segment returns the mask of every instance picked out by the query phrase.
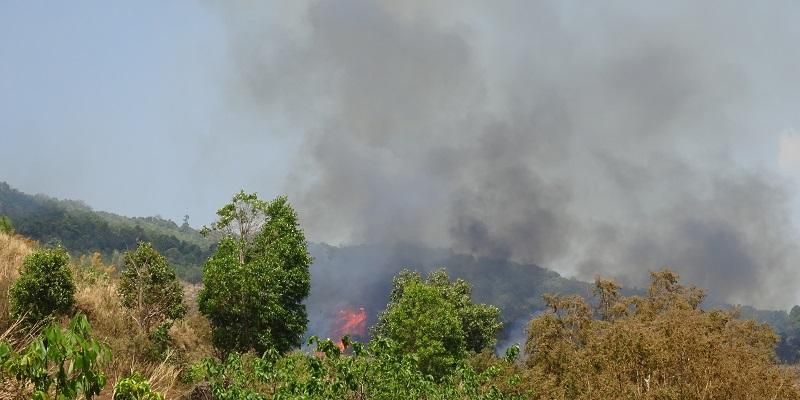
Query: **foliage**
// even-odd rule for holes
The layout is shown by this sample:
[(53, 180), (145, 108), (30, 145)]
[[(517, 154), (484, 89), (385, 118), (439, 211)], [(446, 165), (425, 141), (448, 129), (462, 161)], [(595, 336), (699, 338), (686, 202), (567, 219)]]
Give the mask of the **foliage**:
[(11, 310), (13, 318), (23, 318), (32, 324), (55, 315), (62, 315), (70, 312), (74, 304), (75, 285), (68, 266), (69, 256), (62, 247), (38, 250), (27, 256), (20, 271), (20, 276), (10, 289)]
[(15, 233), (14, 232), (14, 228), (10, 218), (4, 215), (0, 215), (0, 233), (11, 234)]
[(122, 379), (115, 385), (112, 400), (164, 400), (164, 396), (152, 390), (149, 382), (137, 374)]
[(41, 334), (19, 353), (14, 351), (8, 343), (0, 343), (0, 361), (4, 373), (10, 375), (23, 384), (28, 383), (33, 385), (32, 399), (75, 399), (79, 396), (89, 399), (100, 393), (106, 382), (106, 377), (100, 369), (101, 364), (110, 358), (110, 353), (106, 346), (91, 338), (90, 325), (84, 315), (78, 314), (70, 323), (68, 328), (64, 329), (55, 323), (50, 324)]
[(222, 352), (255, 350), (260, 353), (272, 349), (284, 352), (299, 346), (307, 325), (307, 314), (303, 301), (308, 295), (310, 288), (309, 267), (311, 260), (304, 235), (299, 226), (298, 217), (284, 196), (264, 203), (255, 196), (241, 192), (234, 197), (232, 202), (218, 211), (220, 218), (210, 229), (221, 231), (224, 235), (215, 252), (204, 267), (203, 276), (204, 286), (199, 295), (199, 308), (209, 319), (213, 328), (213, 342)]
[(422, 371), (439, 376), (451, 365), (464, 357), (464, 350), (476, 352), (492, 348), (496, 341), (495, 337), (503, 325), (499, 320), (500, 310), (494, 306), (473, 303), (471, 297), (471, 287), (466, 281), (459, 279), (451, 282), (445, 270), (438, 270), (430, 273), (425, 281), (420, 274), (406, 270), (395, 276), (389, 303), (386, 310), (380, 315), (378, 323), (372, 332), (377, 336), (392, 338), (408, 351), (416, 353), (420, 358)]
[[(232, 353), (223, 364), (209, 359), (204, 362), (205, 373), (215, 399), (360, 399), (393, 400), (413, 398), (438, 399), (471, 399), (484, 400), (521, 399), (525, 397), (505, 392), (492, 383), (498, 372), (498, 367), (494, 365), (478, 372), (466, 363), (459, 364), (451, 375), (439, 381), (417, 370), (415, 356), (406, 353), (392, 341), (380, 339), (373, 341), (367, 346), (345, 340), (352, 348), (352, 355), (343, 355), (338, 347), (329, 340), (322, 341), (313, 336), (308, 343), (316, 345), (315, 354), (292, 353), (282, 356), (273, 350), (257, 358)], [(498, 360), (499, 366), (505, 362)]]
[(454, 305), (435, 287), (414, 281), (410, 281), (403, 285), (403, 294), (389, 305), (381, 317), (380, 329), (376, 332), (378, 336), (396, 341), (403, 351), (416, 355), (418, 361), (417, 365), (422, 372), (440, 378), (448, 373), (466, 356), (464, 333)]
[(139, 241), (149, 242), (170, 261), (182, 278), (196, 282), (200, 279), (200, 267), (210, 253), (211, 240), (202, 237), (198, 231), (180, 227), (174, 222), (157, 217), (131, 218), (93, 210), (82, 202), (67, 200), (59, 200), (41, 195), (28, 195), (11, 188), (6, 182), (0, 182), (0, 213), (12, 219), (17, 232), (43, 243), (59, 243), (75, 254), (100, 252), (106, 261), (122, 261), (114, 259), (123, 252), (136, 247)]
[(646, 297), (618, 295), (618, 286), (598, 280), (596, 287), (600, 300), (596, 314), (582, 298), (571, 296), (548, 296), (550, 311), (532, 320), (529, 326), (526, 347), (528, 371), (526, 381), (538, 386), (544, 394), (537, 398), (605, 399), (655, 399), (720, 398), (733, 399), (772, 398), (795, 399), (800, 397), (791, 375), (773, 363), (776, 337), (768, 326), (738, 319), (732, 313), (723, 311), (703, 311), (698, 308), (704, 294), (700, 290), (678, 284), (678, 276), (669, 270), (652, 273), (652, 282)]
[(175, 274), (174, 270), (169, 266), (166, 259), (148, 243), (141, 242), (135, 251), (126, 253), (124, 258), (125, 262), (125, 268), (120, 278), (119, 291), (123, 305), (131, 311), (133, 317), (143, 332), (150, 333), (154, 327), (170, 321), (182, 318), (186, 313), (186, 308), (183, 302), (183, 289)]
[(242, 190), (233, 197), (230, 203), (225, 205), (217, 211), (218, 220), (214, 222), (209, 226), (204, 226), (200, 233), (206, 236), (213, 232), (219, 232), (226, 237), (234, 238), (237, 243), (238, 256), (240, 265), (245, 263), (245, 254), (253, 247), (253, 240), (264, 224), (267, 218), (269, 203), (259, 199), (256, 193), (247, 193)]

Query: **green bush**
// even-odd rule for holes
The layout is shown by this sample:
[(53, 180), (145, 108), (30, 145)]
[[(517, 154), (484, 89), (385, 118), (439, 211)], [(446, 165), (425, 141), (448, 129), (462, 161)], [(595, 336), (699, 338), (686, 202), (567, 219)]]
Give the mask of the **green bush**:
[(113, 400), (164, 400), (164, 396), (152, 390), (149, 382), (137, 374), (120, 380), (114, 387), (114, 393), (112, 397)]
[[(513, 400), (524, 399), (528, 394), (502, 390), (492, 382), (498, 377), (498, 366), (491, 366), (479, 372), (466, 363), (458, 363), (451, 374), (439, 380), (418, 370), (416, 356), (406, 352), (391, 340), (380, 339), (374, 340), (367, 346), (343, 340), (352, 350), (352, 354), (345, 356), (331, 340), (321, 340), (311, 337), (308, 344), (316, 345), (316, 352), (312, 354), (296, 352), (281, 356), (276, 350), (265, 353), (262, 357), (244, 356), (232, 352), (224, 363), (208, 360), (204, 363), (205, 375), (214, 398), (223, 400), (298, 399), (314, 400), (343, 399), (395, 400), (416, 399), (442, 400), (457, 399), (492, 400)], [(502, 368), (505, 361), (495, 360)]]
[(152, 334), (154, 328), (164, 326), (165, 321), (167, 331), (171, 321), (181, 318), (186, 314), (186, 308), (183, 302), (183, 289), (177, 278), (174, 270), (168, 265), (167, 261), (150, 243), (140, 242), (136, 250), (131, 252), (126, 252), (124, 256), (124, 270), (121, 276), (119, 290), (123, 306), (130, 310), (132, 316), (144, 333)]
[(100, 369), (100, 364), (108, 360), (111, 354), (107, 347), (91, 337), (91, 328), (85, 316), (79, 313), (70, 323), (66, 329), (53, 322), (21, 352), (15, 352), (8, 343), (0, 343), (0, 361), (4, 375), (10, 375), (23, 385), (30, 384), (33, 388), (32, 398), (39, 400), (53, 399), (64, 400), (76, 399), (80, 396), (88, 400), (100, 393), (106, 382), (106, 377)]
[(30, 323), (36, 323), (55, 315), (65, 315), (70, 313), (74, 304), (75, 285), (68, 265), (69, 257), (65, 249), (60, 247), (49, 249), (37, 250), (25, 258), (20, 273), (20, 277), (12, 286), (10, 290), (11, 313), (14, 318), (22, 318)]
[(5, 216), (0, 216), (0, 233), (13, 234), (14, 230), (13, 225), (9, 217)]

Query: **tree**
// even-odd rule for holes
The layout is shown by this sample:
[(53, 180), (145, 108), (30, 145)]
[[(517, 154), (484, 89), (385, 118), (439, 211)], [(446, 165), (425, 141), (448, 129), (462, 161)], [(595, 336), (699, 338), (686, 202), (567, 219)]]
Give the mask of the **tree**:
[(233, 197), (231, 203), (227, 204), (217, 211), (218, 220), (209, 226), (204, 226), (200, 232), (206, 237), (212, 232), (220, 232), (225, 237), (233, 239), (237, 242), (237, 251), (240, 264), (245, 264), (245, 254), (250, 250), (254, 238), (266, 220), (269, 203), (259, 200), (256, 193), (247, 193), (242, 190)]
[(131, 311), (133, 317), (144, 333), (151, 333), (153, 328), (165, 322), (181, 318), (186, 314), (186, 308), (183, 302), (183, 289), (177, 278), (174, 270), (169, 266), (165, 257), (158, 253), (150, 243), (140, 242), (136, 250), (131, 252), (126, 252), (124, 256), (124, 270), (121, 277), (118, 291), (123, 305)]
[(242, 191), (233, 197), (232, 201), (217, 212), (219, 220), (203, 230), (206, 234), (217, 232), (223, 234), (216, 251), (205, 264), (203, 271), (204, 288), (200, 292), (198, 300), (200, 311), (209, 318), (213, 329), (212, 339), (216, 347), (224, 352), (255, 350), (259, 352), (274, 350), (285, 352), (300, 345), (308, 322), (304, 301), (310, 290), (310, 265), (312, 260), (308, 252), (305, 237), (299, 226), (298, 217), (284, 196), (268, 202), (259, 200), (256, 194), (248, 194)]
[(20, 277), (12, 286), (10, 290), (11, 310), (12, 316), (16, 318), (23, 318), (29, 322), (35, 323), (51, 316), (68, 314), (72, 309), (74, 302), (75, 285), (68, 265), (69, 257), (65, 249), (61, 247), (37, 250), (26, 257), (20, 271)]
[(449, 374), (466, 355), (465, 339), (458, 313), (454, 305), (435, 287), (418, 281), (410, 280), (403, 287), (403, 294), (395, 301), (391, 302), (381, 317), (379, 337), (389, 339), (397, 343), (404, 352), (416, 354), (420, 371), (435, 377), (442, 377)]
[[(492, 349), (496, 342), (496, 336), (502, 327), (499, 308), (491, 305), (474, 303), (471, 298), (472, 288), (470, 284), (461, 278), (451, 282), (444, 268), (440, 269), (429, 274), (425, 281), (419, 273), (406, 270), (402, 271), (394, 278), (392, 291), (390, 297), (390, 305), (400, 301), (406, 292), (406, 288), (411, 284), (424, 284), (436, 289), (456, 311), (464, 337), (466, 349), (473, 352), (480, 352), (485, 349)], [(377, 325), (373, 330), (376, 335), (381, 335), (384, 329), (385, 317), (381, 316)]]
[(450, 371), (455, 364), (465, 356), (467, 351), (478, 352), (493, 347), (502, 324), (499, 320), (500, 310), (495, 306), (473, 303), (471, 297), (471, 285), (462, 279), (451, 282), (445, 270), (441, 269), (429, 274), (426, 280), (419, 273), (405, 270), (398, 274), (393, 280), (393, 286), (388, 307), (379, 317), (379, 321), (373, 329), (373, 335), (396, 341), (405, 351), (416, 353), (420, 360), (419, 367), (425, 372), (440, 377)]

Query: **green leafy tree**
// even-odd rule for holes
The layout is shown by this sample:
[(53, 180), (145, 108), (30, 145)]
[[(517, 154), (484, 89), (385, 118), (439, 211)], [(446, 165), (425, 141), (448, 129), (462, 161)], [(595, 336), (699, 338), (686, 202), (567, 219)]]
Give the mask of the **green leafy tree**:
[[(394, 278), (392, 291), (390, 297), (390, 305), (399, 302), (406, 293), (406, 288), (411, 284), (425, 284), (439, 291), (444, 298), (456, 310), (464, 337), (465, 345), (467, 350), (478, 353), (486, 349), (492, 349), (496, 343), (496, 336), (502, 328), (499, 308), (491, 305), (473, 303), (472, 298), (472, 288), (469, 283), (461, 279), (451, 281), (443, 268), (429, 274), (425, 281), (418, 272), (404, 270)], [(374, 333), (381, 335), (384, 330), (385, 317), (382, 316), (374, 329)]]
[(106, 377), (100, 368), (102, 363), (108, 361), (111, 356), (109, 348), (91, 337), (91, 328), (85, 316), (80, 313), (70, 321), (69, 327), (65, 329), (55, 323), (51, 324), (25, 348), (16, 353), (8, 343), (0, 343), (0, 362), (4, 372), (12, 376), (24, 387), (29, 384), (33, 390), (31, 399), (46, 400), (50, 399), (67, 400), (77, 399), (79, 396), (88, 400), (100, 393), (106, 382)]
[(10, 288), (11, 311), (13, 318), (24, 318), (27, 322), (35, 323), (51, 316), (68, 314), (72, 309), (74, 302), (75, 285), (68, 265), (69, 257), (65, 249), (61, 247), (37, 250), (26, 257), (20, 271), (20, 277)]
[(176, 276), (175, 272), (168, 264), (167, 260), (150, 243), (140, 242), (135, 251), (124, 253), (124, 270), (121, 277), (118, 291), (124, 306), (130, 310), (133, 317), (143, 332), (150, 333), (154, 327), (183, 317), (187, 311), (183, 301), (183, 289)]
[(417, 364), (421, 372), (437, 377), (447, 376), (466, 355), (465, 337), (458, 313), (455, 307), (437, 287), (414, 280), (409, 280), (403, 284), (401, 296), (390, 303), (380, 319), (380, 328), (376, 332), (379, 338), (385, 338), (396, 342), (403, 351), (415, 354), (418, 360)]
[(297, 216), (285, 197), (279, 197), (269, 202), (259, 200), (256, 195), (240, 192), (226, 205), (217, 212), (220, 219), (209, 227), (203, 228), (206, 234), (217, 232), (222, 234), (217, 250), (205, 264), (203, 272), (204, 287), (199, 294), (199, 308), (210, 320), (213, 330), (212, 338), (215, 346), (224, 352), (255, 350), (260, 353), (272, 349), (283, 352), (299, 346), (308, 322), (304, 301), (310, 290), (310, 257), (303, 232), (300, 228)]

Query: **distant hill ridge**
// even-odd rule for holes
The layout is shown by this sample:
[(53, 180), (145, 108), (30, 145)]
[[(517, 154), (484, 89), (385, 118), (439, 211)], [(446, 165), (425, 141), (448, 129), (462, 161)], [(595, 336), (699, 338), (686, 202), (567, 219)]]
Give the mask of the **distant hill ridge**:
[(100, 252), (108, 262), (119, 265), (122, 252), (136, 247), (138, 240), (152, 242), (154, 246), (168, 258), (183, 279), (199, 282), (201, 266), (211, 253), (212, 241), (200, 235), (198, 231), (185, 224), (181, 227), (172, 221), (156, 217), (132, 218), (106, 212), (96, 211), (81, 201), (56, 199), (42, 194), (30, 195), (15, 189), (5, 182), (0, 182), (0, 214), (10, 217), (16, 231), (21, 234), (43, 243), (60, 243), (73, 253)]

